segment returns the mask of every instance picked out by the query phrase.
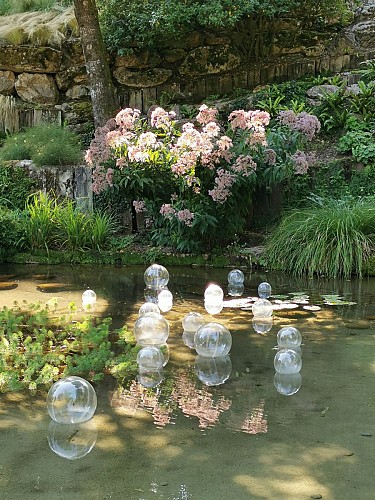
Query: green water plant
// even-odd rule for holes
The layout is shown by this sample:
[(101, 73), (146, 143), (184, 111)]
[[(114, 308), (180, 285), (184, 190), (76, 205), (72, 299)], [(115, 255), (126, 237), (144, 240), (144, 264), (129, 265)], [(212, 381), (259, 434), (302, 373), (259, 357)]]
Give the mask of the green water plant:
[(277, 268), (296, 275), (322, 275), (332, 277), (342, 277), (349, 278), (353, 273), (361, 277), (364, 262), (369, 257), (374, 246), (375, 222), (375, 201), (373, 197), (359, 199), (348, 197), (336, 200), (327, 198), (312, 197), (310, 207), (294, 210), (284, 215), (281, 221), (271, 234), (266, 244), (266, 257), (268, 264), (272, 268)]

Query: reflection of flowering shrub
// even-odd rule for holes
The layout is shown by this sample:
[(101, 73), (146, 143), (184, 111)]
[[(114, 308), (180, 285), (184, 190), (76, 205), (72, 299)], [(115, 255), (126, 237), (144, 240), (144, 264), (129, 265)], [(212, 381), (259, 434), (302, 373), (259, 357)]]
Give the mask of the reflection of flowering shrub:
[(85, 158), (93, 168), (93, 192), (99, 193), (108, 188), (120, 190), (136, 212), (146, 211), (153, 222), (152, 237), (155, 243), (171, 245), (182, 251), (202, 250), (220, 242), (230, 242), (242, 231), (256, 185), (279, 181), (287, 174), (291, 156), (297, 151), (298, 141), (294, 138), (302, 134), (309, 140), (319, 129), (319, 122), (306, 113), (296, 115), (292, 112), (279, 116), (285, 137), (289, 129), (288, 140), (275, 140), (279, 134), (266, 131), (271, 118), (267, 112), (256, 110), (236, 110), (229, 115), (226, 127), (217, 122), (217, 109), (202, 105), (194, 121), (181, 124), (175, 121), (175, 114), (158, 107), (153, 110), (149, 118), (142, 117), (139, 110), (128, 108), (122, 110), (105, 127), (98, 129)]

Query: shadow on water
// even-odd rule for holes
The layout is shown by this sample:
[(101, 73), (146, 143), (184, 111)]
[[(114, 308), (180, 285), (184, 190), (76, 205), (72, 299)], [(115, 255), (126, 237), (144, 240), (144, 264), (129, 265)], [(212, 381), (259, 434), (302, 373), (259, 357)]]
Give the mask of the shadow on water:
[[(315, 311), (303, 309), (302, 303), (295, 309), (275, 310), (271, 328), (262, 335), (254, 331), (251, 311), (226, 306), (217, 316), (208, 316), (203, 307), (203, 294), (207, 283), (214, 282), (226, 289), (227, 270), (171, 268), (169, 288), (174, 295), (174, 308), (165, 315), (172, 331), (169, 340), (170, 360), (164, 369), (164, 380), (156, 389), (147, 389), (135, 380), (120, 388), (112, 377), (96, 387), (99, 408), (87, 427), (66, 429), (52, 424), (46, 410), (45, 395), (3, 394), (0, 398), (0, 427), (2, 434), (0, 457), (0, 483), (3, 497), (9, 499), (124, 499), (135, 500), (166, 499), (287, 499), (373, 499), (375, 489), (373, 466), (375, 406), (374, 388), (375, 364), (374, 346), (375, 308), (375, 279), (351, 280), (297, 279), (274, 273), (246, 273), (244, 297), (256, 296), (258, 284), (263, 281), (271, 282), (274, 295), (307, 294), (309, 303), (321, 308)], [(78, 305), (83, 289), (92, 288), (99, 298), (96, 314), (112, 317), (115, 328), (125, 323), (132, 328), (144, 298), (143, 268), (88, 268), (1, 266), (0, 275), (18, 284), (17, 288), (0, 291), (2, 305), (11, 305), (13, 300), (44, 303), (57, 296), (59, 315), (74, 300)], [(182, 316), (192, 310), (202, 313), (205, 319), (225, 324), (232, 333), (233, 343), (229, 362), (220, 366), (197, 361), (196, 353), (182, 342)], [(300, 380), (276, 380), (277, 388), (295, 393), (287, 397), (275, 387), (274, 358), (277, 332), (282, 326), (296, 326), (302, 334), (302, 367)], [(215, 376), (227, 381), (221, 385), (209, 386), (201, 382)], [(42, 291), (40, 283), (65, 285), (50, 292)], [(341, 303), (328, 304), (324, 296), (342, 296)]]

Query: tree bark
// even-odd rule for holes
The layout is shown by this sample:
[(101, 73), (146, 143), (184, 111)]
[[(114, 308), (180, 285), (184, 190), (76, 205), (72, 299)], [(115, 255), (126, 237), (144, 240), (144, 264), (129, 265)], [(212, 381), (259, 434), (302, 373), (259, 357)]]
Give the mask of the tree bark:
[(79, 28), (88, 79), (89, 79), (90, 93), (92, 102), (94, 123), (95, 127), (100, 127), (104, 125), (109, 118), (113, 117), (118, 109), (118, 102), (115, 89), (113, 82), (108, 60), (108, 55), (103, 40), (100, 28), (97, 8), (95, 0), (74, 0), (75, 14)]

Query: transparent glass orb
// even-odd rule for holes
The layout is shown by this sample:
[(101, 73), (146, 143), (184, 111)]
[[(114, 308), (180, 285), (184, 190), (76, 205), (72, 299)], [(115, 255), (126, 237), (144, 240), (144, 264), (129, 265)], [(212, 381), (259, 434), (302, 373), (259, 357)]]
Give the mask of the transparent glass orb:
[(96, 426), (92, 421), (79, 424), (60, 424), (52, 420), (49, 424), (47, 432), (47, 438), (50, 449), (60, 457), (70, 460), (74, 460), (82, 458), (92, 451), (97, 439), (97, 430)]
[(138, 315), (139, 317), (143, 316), (143, 315), (151, 312), (155, 312), (160, 314), (160, 310), (159, 308), (155, 303), (151, 302), (145, 302), (139, 309), (139, 313)]
[(86, 310), (94, 309), (97, 299), (97, 294), (92, 290), (86, 290), (82, 295), (82, 307), (85, 311)]
[(275, 355), (274, 361), (274, 365), (276, 372), (283, 374), (293, 374), (297, 373), (301, 370), (302, 366), (302, 359), (300, 354), (295, 351), (291, 349), (280, 349)]
[(167, 341), (169, 334), (169, 325), (166, 319), (161, 314), (155, 313), (147, 313), (137, 319), (134, 326), (134, 333), (136, 341), (143, 346), (146, 345), (158, 345), (163, 344)]
[(298, 392), (301, 387), (302, 383), (302, 377), (300, 373), (283, 374), (279, 373), (275, 373), (274, 380), (274, 385), (277, 391), (281, 394), (288, 396), (290, 396)]
[(219, 304), (223, 301), (224, 297), (224, 293), (221, 287), (215, 284), (210, 284), (206, 289), (204, 293), (204, 301), (209, 305), (217, 305)]
[(244, 285), (242, 284), (229, 284), (227, 289), (228, 293), (228, 295), (235, 297), (239, 297), (243, 295), (244, 291)]
[(168, 285), (169, 279), (169, 273), (167, 269), (163, 266), (158, 264), (154, 264), (149, 266), (144, 273), (144, 281), (147, 287), (154, 289), (159, 289), (163, 288)]
[(204, 304), (205, 310), (206, 310), (208, 314), (213, 315), (219, 314), (222, 310), (224, 306), (224, 302), (222, 301), (216, 304), (207, 303), (205, 300)]
[(47, 395), (47, 406), (48, 412), (52, 420), (62, 424), (73, 424), (86, 422), (92, 418), (96, 410), (97, 404), (97, 398), (95, 390), (89, 382), (81, 377), (73, 376), (69, 376), (61, 379), (52, 385)]
[(242, 285), (244, 282), (244, 274), (241, 270), (237, 269), (234, 269), (229, 272), (227, 277), (228, 281), (229, 284), (234, 285)]
[(162, 368), (158, 370), (153, 370), (143, 369), (140, 367), (137, 379), (139, 383), (145, 387), (149, 388), (153, 388), (158, 386), (163, 380), (164, 376)]
[(169, 347), (167, 343), (165, 343), (157, 346), (160, 350), (163, 357), (163, 367), (165, 367), (169, 361), (170, 355)]
[(201, 356), (197, 356), (195, 360), (195, 371), (198, 377), (205, 385), (210, 386), (215, 386), (223, 384), (229, 377), (231, 373), (232, 369), (232, 365), (230, 357), (228, 355), (224, 356), (211, 358)]
[(273, 311), (273, 306), (271, 302), (266, 299), (259, 298), (253, 303), (252, 307), (252, 311), (254, 318), (267, 318), (272, 317)]
[(185, 345), (191, 349), (193, 349), (195, 348), (194, 341), (195, 332), (184, 331), (182, 335), (182, 339)]
[(271, 296), (272, 292), (272, 290), (271, 285), (267, 282), (263, 282), (259, 284), (258, 289), (258, 295), (260, 298), (267, 299)]
[(194, 343), (197, 354), (206, 357), (218, 357), (227, 355), (230, 351), (232, 344), (232, 337), (230, 332), (223, 324), (212, 322), (203, 325), (199, 328), (194, 337)]
[(137, 364), (141, 367), (145, 369), (152, 370), (158, 370), (163, 367), (163, 363), (164, 359), (160, 349), (153, 345), (149, 345), (142, 347), (139, 351), (137, 355)]
[(152, 303), (157, 305), (158, 299), (158, 293), (159, 291), (155, 289), (149, 288), (145, 287), (147, 288), (144, 291), (144, 298), (146, 303)]
[(281, 328), (277, 334), (277, 342), (279, 347), (284, 348), (291, 348), (300, 347), (302, 340), (302, 336), (299, 330), (294, 327), (290, 326)]
[(269, 332), (272, 328), (273, 324), (273, 319), (272, 317), (268, 318), (264, 318), (254, 317), (252, 320), (252, 324), (254, 331), (260, 334), (265, 334)]
[(158, 300), (157, 304), (161, 312), (166, 312), (172, 309), (173, 305), (173, 296), (172, 294), (169, 290), (165, 289), (158, 294)]
[(182, 320), (182, 324), (184, 332), (191, 332), (195, 333), (201, 325), (202, 326), (205, 322), (205, 321), (203, 317), (200, 313), (196, 312), (189, 312), (184, 316)]

